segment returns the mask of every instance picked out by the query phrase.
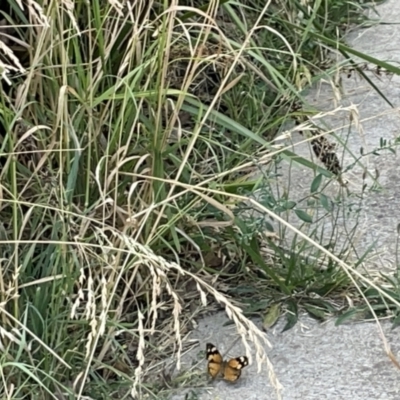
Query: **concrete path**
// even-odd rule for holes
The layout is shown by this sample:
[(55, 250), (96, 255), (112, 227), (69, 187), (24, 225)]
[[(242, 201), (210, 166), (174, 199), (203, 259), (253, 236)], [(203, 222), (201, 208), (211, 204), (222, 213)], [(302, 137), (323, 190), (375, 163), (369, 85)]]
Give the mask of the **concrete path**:
[[(280, 393), (282, 400), (391, 400), (400, 399), (400, 372), (385, 354), (383, 344), (376, 324), (367, 322), (336, 327), (332, 321), (321, 325), (305, 315), (292, 330), (280, 333), (284, 324), (280, 323), (267, 335), (272, 347), (267, 353), (278, 379), (283, 387)], [(221, 313), (200, 321), (198, 328), (192, 337), (193, 341), (200, 344), (183, 359), (182, 371), (188, 370), (201, 375), (204, 389), (193, 389), (200, 400), (229, 400), (233, 399), (266, 400), (279, 398), (275, 388), (271, 385), (266, 364), (262, 364), (262, 371), (258, 373), (253, 352), (253, 364), (243, 369), (241, 378), (234, 385), (223, 381), (208, 382), (206, 374), (206, 360), (202, 358), (207, 341), (217, 345), (222, 353), (228, 349), (238, 336), (233, 326), (229, 327), (222, 326), (229, 320)], [(391, 344), (392, 353), (398, 354), (400, 350), (400, 343), (397, 330), (390, 330), (390, 323), (383, 325), (385, 336)], [(246, 354), (240, 340), (229, 352), (229, 356), (234, 357)], [(170, 397), (174, 400), (184, 400), (190, 389)], [(257, 325), (261, 325), (259, 321), (254, 321)]]
[[(376, 323), (362, 323), (336, 327), (332, 321), (321, 325), (305, 316), (293, 329), (282, 334), (280, 325), (267, 334), (273, 350), (266, 349), (276, 375), (283, 387), (281, 395), (284, 400), (306, 399), (355, 400), (400, 399), (400, 372), (388, 358)], [(375, 257), (369, 257), (368, 262), (387, 271), (395, 269), (396, 228), (400, 220), (400, 155), (381, 150), (379, 156), (369, 155), (361, 160), (366, 170), (375, 175), (375, 169), (379, 170), (381, 188), (377, 191), (371, 191), (372, 179), (363, 180), (363, 168), (359, 166), (349, 169), (346, 174), (351, 193), (344, 202), (344, 211), (352, 202), (360, 208), (357, 221), (342, 215), (334, 225), (340, 225), (335, 233), (338, 243), (353, 225), (357, 225), (356, 253), (360, 254), (372, 245)], [(351, 150), (358, 156), (362, 146), (365, 154), (379, 147), (382, 139), (394, 142), (400, 135), (400, 123), (399, 108), (392, 109), (364, 82), (354, 75), (349, 79), (342, 75), (345, 94), (341, 100), (335, 100), (334, 93), (326, 83), (308, 94), (309, 101), (327, 110), (355, 105), (361, 125), (348, 128), (340, 128), (349, 123), (349, 112), (344, 111), (325, 118), (324, 122), (333, 128)], [(199, 346), (183, 359), (183, 368), (203, 370), (204, 390), (196, 392), (202, 400), (277, 399), (276, 390), (271, 386), (266, 366), (258, 374), (254, 359), (251, 365), (243, 370), (242, 378), (234, 386), (223, 382), (207, 383), (205, 371), (206, 361), (201, 361), (206, 342), (210, 342), (218, 346), (222, 352), (227, 350), (237, 337), (235, 329), (224, 327), (225, 315), (220, 314), (203, 319), (191, 337)], [(357, 49), (378, 58), (397, 64), (400, 60), (400, 25), (383, 25), (352, 32), (348, 37), (348, 42)], [(306, 171), (299, 169), (289, 171), (283, 168), (282, 186), (290, 179), (291, 193), (296, 199), (308, 193), (313, 177)], [(375, 76), (371, 73), (367, 73), (396, 107), (400, 107), (400, 77)], [(382, 21), (400, 23), (400, 0), (390, 0), (378, 7)], [(398, 330), (390, 330), (390, 323), (382, 323), (384, 332), (395, 356), (399, 356), (400, 343)], [(244, 355), (243, 344), (239, 341), (228, 354), (234, 356)], [(296, 145), (296, 151), (310, 158), (308, 145)], [(348, 168), (354, 161), (346, 152), (343, 157), (344, 169)], [(333, 196), (341, 190), (339, 185), (330, 185), (326, 192)], [(184, 399), (187, 392), (178, 391), (171, 399)], [(369, 187), (362, 199), (358, 198), (365, 182)], [(293, 142), (304, 140), (301, 136), (292, 135)], [(329, 226), (329, 221), (324, 221), (324, 230)], [(193, 367), (193, 360), (198, 363)]]

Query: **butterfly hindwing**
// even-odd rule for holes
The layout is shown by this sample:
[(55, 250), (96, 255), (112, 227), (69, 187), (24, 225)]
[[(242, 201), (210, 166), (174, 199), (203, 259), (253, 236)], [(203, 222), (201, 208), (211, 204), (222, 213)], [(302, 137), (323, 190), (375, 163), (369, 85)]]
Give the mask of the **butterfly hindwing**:
[(241, 375), (241, 369), (248, 365), (248, 361), (247, 357), (243, 356), (240, 357), (234, 358), (228, 361), (225, 366), (224, 371), (224, 379), (233, 382), (237, 380)]
[(220, 353), (216, 347), (212, 344), (208, 343), (206, 346), (206, 350), (208, 363), (208, 371), (209, 375), (213, 378), (217, 377), (220, 373), (225, 380), (232, 382), (236, 381), (240, 377), (242, 368), (248, 365), (248, 358), (244, 356), (234, 358), (228, 361), (229, 362), (224, 361)]

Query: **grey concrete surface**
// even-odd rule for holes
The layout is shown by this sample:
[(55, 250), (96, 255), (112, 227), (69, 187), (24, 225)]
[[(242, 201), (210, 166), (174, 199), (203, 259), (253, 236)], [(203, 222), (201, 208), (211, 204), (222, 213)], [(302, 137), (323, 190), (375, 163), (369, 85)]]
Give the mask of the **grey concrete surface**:
[[(336, 327), (332, 321), (321, 325), (305, 316), (292, 330), (280, 334), (281, 324), (267, 334), (273, 349), (265, 349), (282, 386), (281, 398), (285, 400), (309, 399), (350, 400), (400, 399), (400, 372), (389, 359), (385, 352), (379, 329), (375, 322), (367, 322)], [(344, 195), (342, 212), (331, 226), (336, 225), (335, 239), (338, 245), (347, 240), (348, 231), (357, 224), (357, 234), (354, 238), (355, 257), (371, 246), (374, 250), (374, 257), (368, 257), (368, 263), (389, 272), (394, 269), (396, 245), (396, 227), (400, 220), (400, 154), (381, 150), (379, 156), (369, 155), (362, 158), (362, 166), (348, 167), (355, 162), (348, 151), (341, 156), (350, 193)], [(365, 154), (379, 147), (381, 138), (394, 142), (400, 135), (400, 77), (376, 76), (371, 72), (367, 72), (396, 108), (390, 108), (365, 82), (353, 75), (350, 79), (342, 75), (344, 93), (340, 99), (326, 82), (308, 93), (309, 102), (327, 111), (342, 107), (351, 107), (358, 116), (359, 123), (346, 127), (349, 123), (349, 111), (344, 110), (323, 118), (323, 123), (332, 128), (351, 151), (358, 156), (362, 146)], [(275, 389), (271, 386), (266, 364), (258, 374), (254, 357), (251, 365), (243, 370), (242, 378), (234, 385), (221, 381), (208, 383), (205, 374), (206, 361), (200, 359), (206, 343), (211, 342), (218, 346), (223, 353), (237, 337), (235, 329), (224, 326), (225, 314), (208, 317), (201, 321), (191, 337), (200, 346), (184, 357), (183, 368), (194, 368), (199, 370), (204, 381), (204, 389), (195, 391), (201, 400), (216, 399), (230, 400), (237, 399), (270, 399), (279, 398)], [(378, 58), (397, 64), (400, 59), (400, 25), (378, 25), (367, 29), (356, 30), (348, 35), (348, 42), (357, 49)], [(291, 197), (299, 200), (308, 193), (313, 178), (306, 169), (282, 167), (281, 189), (287, 189), (290, 180)], [(377, 7), (382, 21), (400, 23), (400, 0), (390, 0)], [(383, 329), (395, 356), (399, 356), (400, 346), (398, 330), (391, 330), (388, 322), (382, 322)], [(307, 157), (311, 156), (308, 144), (298, 144), (305, 139), (296, 133), (290, 138), (297, 151)], [(364, 170), (375, 175), (375, 170), (379, 170), (379, 190), (371, 190), (372, 178), (363, 179)], [(243, 355), (244, 349), (239, 340), (228, 354), (234, 356)], [(327, 194), (333, 196), (344, 190), (337, 184), (330, 184), (326, 190)], [(184, 399), (188, 392), (181, 390), (170, 398), (174, 400)], [(347, 212), (351, 204), (357, 204), (352, 208), (359, 208), (356, 219)], [(360, 199), (363, 183), (368, 183), (368, 188)], [(330, 225), (329, 220), (324, 220), (321, 226), (326, 230)], [(307, 228), (298, 224), (300, 230)]]
[[(321, 324), (304, 315), (298, 324), (290, 330), (280, 334), (283, 326), (280, 322), (267, 334), (272, 347), (267, 353), (282, 387), (280, 393), (283, 400), (323, 399), (336, 400), (392, 400), (400, 398), (400, 372), (391, 362), (385, 352), (377, 325), (371, 321), (357, 324), (335, 326), (333, 321)], [(199, 361), (194, 368), (203, 375), (204, 389), (195, 390), (200, 400), (222, 400), (241, 399), (262, 400), (279, 398), (275, 389), (269, 381), (267, 365), (263, 364), (261, 372), (257, 372), (256, 362), (242, 370), (242, 377), (234, 384), (222, 381), (208, 382), (206, 375), (206, 361), (201, 359), (200, 349), (204, 351), (205, 343), (211, 342), (220, 348), (221, 353), (226, 350), (237, 337), (234, 327), (223, 327), (228, 318), (222, 313), (200, 321), (197, 330), (193, 333), (192, 340), (200, 345), (185, 357), (182, 370), (193, 369), (193, 360)], [(394, 354), (399, 352), (398, 330), (391, 330), (389, 323), (383, 323), (383, 330)], [(234, 357), (245, 354), (240, 339), (228, 354)], [(189, 389), (170, 397), (174, 400), (184, 400)]]

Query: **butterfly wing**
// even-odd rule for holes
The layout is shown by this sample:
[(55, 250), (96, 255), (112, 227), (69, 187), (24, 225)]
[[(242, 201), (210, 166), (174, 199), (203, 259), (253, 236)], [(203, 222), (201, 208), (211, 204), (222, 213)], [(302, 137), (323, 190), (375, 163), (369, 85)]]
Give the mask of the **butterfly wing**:
[(241, 375), (241, 370), (248, 365), (248, 358), (244, 356), (234, 358), (228, 361), (225, 366), (223, 373), (223, 375), (224, 379), (231, 382), (236, 382), (234, 381), (238, 380)]
[(212, 378), (215, 378), (221, 371), (223, 363), (223, 360), (221, 355), (216, 347), (212, 344), (208, 343), (206, 346), (206, 357), (208, 361), (208, 365), (207, 369), (209, 374)]

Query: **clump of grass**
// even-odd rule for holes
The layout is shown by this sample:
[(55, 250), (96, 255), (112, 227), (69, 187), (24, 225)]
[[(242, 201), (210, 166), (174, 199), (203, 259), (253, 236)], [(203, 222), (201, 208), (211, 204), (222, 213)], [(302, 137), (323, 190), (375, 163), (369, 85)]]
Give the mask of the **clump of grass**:
[[(351, 2), (333, 1), (327, 9), (306, 7), (295, 1), (272, 5), (255, 2), (190, 5), (149, 2), (124, 3), (116, 1), (63, 1), (57, 6), (30, 0), (23, 9), (18, 1), (9, 0), (2, 11), (6, 28), (0, 28), (0, 66), (3, 88), (0, 107), (1, 135), (1, 213), (0, 237), (3, 253), (0, 284), (2, 332), (2, 395), (6, 397), (59, 398), (77, 395), (104, 398), (155, 395), (145, 382), (152, 367), (149, 354), (174, 352), (178, 365), (183, 346), (182, 336), (187, 310), (193, 304), (204, 308), (211, 297), (220, 303), (237, 326), (248, 351), (247, 339), (254, 343), (258, 361), (263, 360), (265, 336), (211, 280), (224, 272), (251, 283), (248, 260), (258, 265), (271, 298), (283, 294), (297, 307), (296, 291), (322, 284), (308, 265), (300, 276), (293, 266), (302, 255), (301, 250), (288, 260), (282, 251), (271, 244), (282, 268), (277, 270), (266, 262), (259, 235), (266, 227), (261, 223), (249, 230), (239, 208), (270, 176), (254, 176), (279, 158), (301, 164), (332, 178), (331, 171), (284, 149), (275, 149), (271, 143), (285, 119), (299, 114), (300, 91), (308, 86), (325, 49), (333, 40), (335, 22), (342, 19)], [(277, 199), (273, 207), (252, 199), (252, 205), (266, 215), (277, 216), (277, 205), (290, 209), (288, 200)], [(343, 276), (332, 265), (323, 292), (342, 285)], [(348, 17), (358, 10), (350, 7)]]

